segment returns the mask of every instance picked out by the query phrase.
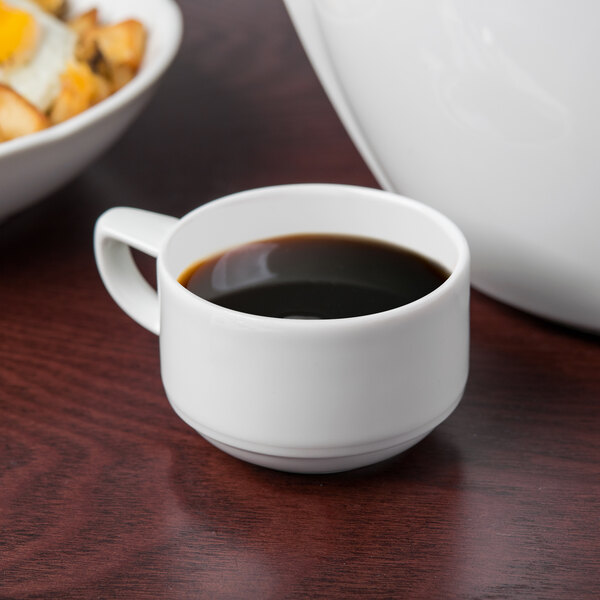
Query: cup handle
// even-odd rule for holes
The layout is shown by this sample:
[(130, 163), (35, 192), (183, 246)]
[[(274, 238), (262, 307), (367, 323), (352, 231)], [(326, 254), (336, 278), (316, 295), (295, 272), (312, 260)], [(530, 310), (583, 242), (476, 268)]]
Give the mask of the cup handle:
[(178, 222), (177, 218), (140, 209), (125, 207), (117, 207), (108, 210), (100, 216), (96, 223), (94, 234), (94, 247), (96, 263), (103, 283), (114, 300), (124, 312), (145, 328), (158, 335), (160, 330), (160, 311), (157, 291), (142, 276), (133, 259), (130, 248), (134, 248), (156, 258), (163, 243), (167, 236)]

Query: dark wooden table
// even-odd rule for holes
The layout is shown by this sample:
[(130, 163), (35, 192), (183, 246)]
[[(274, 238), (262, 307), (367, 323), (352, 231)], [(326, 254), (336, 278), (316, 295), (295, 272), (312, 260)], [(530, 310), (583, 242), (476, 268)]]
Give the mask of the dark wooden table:
[(470, 380), (461, 406), (434, 433), (404, 455), (374, 467), (338, 475), (301, 477), (247, 465), (214, 449), (175, 416), (164, 395), (160, 380), (157, 339), (125, 316), (106, 294), (95, 269), (91, 243), (94, 220), (111, 205), (134, 205), (179, 216), (211, 199), (250, 187), (293, 182), (323, 181), (377, 186), (336, 117), (306, 59), (280, 0), (187, 0), (182, 3), (187, 25), (182, 51), (147, 111), (109, 153), (61, 191), (0, 226), (0, 598), (487, 598), (600, 598), (600, 338), (538, 320), (474, 292), (472, 302), (472, 352)]

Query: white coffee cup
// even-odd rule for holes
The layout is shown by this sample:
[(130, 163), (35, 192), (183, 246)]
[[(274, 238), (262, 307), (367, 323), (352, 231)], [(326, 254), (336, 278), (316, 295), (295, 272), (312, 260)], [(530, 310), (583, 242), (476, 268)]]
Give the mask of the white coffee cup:
[[(112, 208), (99, 218), (95, 232), (96, 259), (103, 282), (118, 305), (137, 322), (160, 336), (161, 374), (168, 399), (178, 415), (215, 446), (243, 460), (277, 469), (299, 472), (331, 472), (351, 469), (384, 460), (414, 445), (450, 415), (462, 397), (468, 373), (469, 327), (469, 251), (464, 236), (452, 222), (431, 208), (389, 192), (343, 185), (303, 184), (256, 189), (235, 194), (201, 206), (181, 219), (132, 208)], [(367, 237), (408, 248), (443, 265), (451, 275), (433, 292), (407, 305), (367, 316), (322, 320), (282, 319), (252, 315), (224, 308), (193, 294), (176, 280), (194, 261), (252, 241), (297, 233), (328, 233)], [(157, 258), (157, 293), (140, 274), (132, 258), (130, 246)]]

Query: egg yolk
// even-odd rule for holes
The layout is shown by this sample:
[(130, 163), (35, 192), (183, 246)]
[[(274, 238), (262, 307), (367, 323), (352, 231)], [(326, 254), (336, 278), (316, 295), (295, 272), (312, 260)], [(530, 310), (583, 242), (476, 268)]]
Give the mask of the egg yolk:
[(0, 1), (0, 66), (15, 66), (25, 63), (32, 55), (35, 50), (40, 33), (38, 25), (33, 16), (26, 12), (15, 8)]

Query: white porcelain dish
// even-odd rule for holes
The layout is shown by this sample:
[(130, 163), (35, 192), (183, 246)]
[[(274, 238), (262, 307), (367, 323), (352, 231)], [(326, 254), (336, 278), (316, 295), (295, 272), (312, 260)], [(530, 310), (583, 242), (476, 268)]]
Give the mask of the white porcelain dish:
[(472, 251), (472, 281), (476, 287), (501, 300), (547, 318), (600, 333), (600, 110), (600, 76), (596, 58), (600, 53), (600, 38), (597, 34), (600, 6), (597, 0), (527, 0), (305, 0), (285, 0), (286, 6), (314, 68), (344, 124), (382, 187), (427, 203), (450, 217), (465, 233)]
[(0, 144), (0, 221), (49, 194), (78, 174), (115, 141), (140, 112), (150, 98), (158, 82), (172, 61), (180, 44), (182, 33), (182, 19), (180, 10), (174, 0), (69, 0), (70, 12), (76, 14), (96, 6), (105, 22), (114, 22), (128, 18), (135, 18), (144, 23), (148, 32), (148, 43), (142, 67), (134, 79), (115, 94), (70, 120), (37, 133)]

